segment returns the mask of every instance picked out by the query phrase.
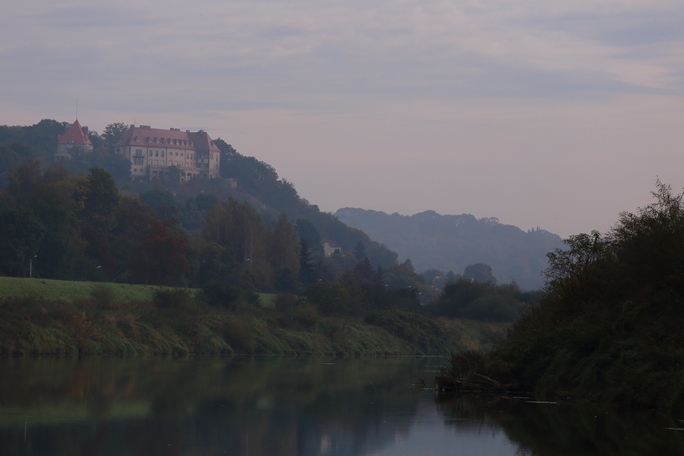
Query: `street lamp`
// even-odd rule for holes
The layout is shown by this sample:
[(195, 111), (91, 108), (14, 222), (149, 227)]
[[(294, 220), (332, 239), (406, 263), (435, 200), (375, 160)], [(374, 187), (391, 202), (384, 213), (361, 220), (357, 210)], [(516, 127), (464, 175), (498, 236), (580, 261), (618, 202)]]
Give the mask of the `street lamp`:
[(34, 255), (33, 257), (29, 259), (29, 278), (32, 278), (32, 263), (33, 259), (37, 258), (37, 255)]

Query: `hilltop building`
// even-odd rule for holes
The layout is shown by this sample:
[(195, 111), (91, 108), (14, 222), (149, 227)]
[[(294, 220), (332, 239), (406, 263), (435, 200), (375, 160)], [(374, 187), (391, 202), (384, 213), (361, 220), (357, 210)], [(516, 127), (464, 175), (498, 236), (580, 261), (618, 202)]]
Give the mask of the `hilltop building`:
[(76, 120), (67, 130), (64, 134), (58, 137), (56, 154), (56, 158), (59, 160), (71, 158), (71, 153), (72, 149), (77, 148), (85, 152), (92, 152), (93, 148), (92, 144), (88, 137), (88, 127), (82, 127), (77, 118)]
[(168, 176), (172, 167), (176, 167), (180, 173), (180, 179), (184, 181), (196, 178), (220, 178), (220, 151), (208, 134), (203, 129), (197, 132), (185, 131), (174, 128), (168, 130), (162, 129), (154, 129), (149, 126), (139, 126), (131, 125), (115, 146), (115, 152), (124, 156), (131, 162), (131, 175), (133, 179), (149, 179), (162, 178)]

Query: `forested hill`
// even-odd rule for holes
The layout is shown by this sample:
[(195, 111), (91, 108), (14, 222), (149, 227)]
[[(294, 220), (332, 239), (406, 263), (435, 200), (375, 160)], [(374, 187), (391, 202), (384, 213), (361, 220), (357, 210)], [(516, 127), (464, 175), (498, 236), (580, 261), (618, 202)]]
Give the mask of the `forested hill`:
[(371, 238), (383, 243), (398, 254), (401, 262), (409, 257), (416, 270), (423, 271), (430, 268), (461, 273), (468, 264), (485, 263), (492, 267), (493, 274), (500, 283), (514, 280), (524, 289), (538, 289), (544, 284), (540, 272), (547, 267), (546, 253), (562, 246), (562, 239), (557, 235), (539, 229), (526, 232), (515, 226), (502, 224), (491, 218), (478, 219), (471, 214), (453, 215), (442, 215), (432, 211), (426, 211), (409, 217), (395, 213), (390, 215), (383, 212), (353, 208), (342, 208), (335, 213), (336, 217), (346, 224), (366, 232)]
[[(313, 254), (323, 255), (322, 242), (331, 242), (346, 252), (354, 250), (361, 244), (373, 264), (388, 269), (395, 265), (397, 255), (382, 245), (372, 240), (362, 231), (346, 226), (331, 214), (323, 212), (299, 196), (293, 184), (280, 177), (272, 166), (253, 157), (241, 154), (220, 137), (214, 139), (221, 152), (221, 179), (191, 181), (186, 183), (167, 181), (131, 182), (130, 163), (114, 153), (114, 145), (127, 127), (126, 123), (111, 123), (100, 133), (89, 129), (88, 136), (95, 149), (90, 153), (72, 153), (72, 159), (61, 163), (67, 172), (86, 176), (92, 167), (102, 168), (112, 175), (121, 193), (137, 195), (154, 209), (163, 221), (176, 220), (190, 233), (198, 233), (205, 214), (216, 199), (224, 201), (230, 198), (248, 204), (260, 214), (269, 228), (274, 229), (279, 216), (284, 213), (296, 228), (298, 236), (306, 240)], [(32, 159), (38, 159), (44, 172), (55, 162), (54, 153), (58, 135), (63, 134), (70, 123), (43, 118), (39, 123), (29, 126), (0, 126), (0, 192), (8, 188), (10, 171)], [(228, 179), (235, 179), (237, 186), (230, 185)]]

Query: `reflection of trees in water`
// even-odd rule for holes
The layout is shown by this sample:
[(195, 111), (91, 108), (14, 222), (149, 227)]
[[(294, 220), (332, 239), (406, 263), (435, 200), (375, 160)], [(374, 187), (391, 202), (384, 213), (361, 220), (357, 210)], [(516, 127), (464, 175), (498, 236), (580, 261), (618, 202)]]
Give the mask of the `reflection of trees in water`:
[[(408, 382), (424, 369), (424, 360), (399, 359), (243, 358), (200, 357), (184, 359), (154, 358), (109, 359), (99, 357), (23, 362), (13, 361), (0, 365), (10, 380), (0, 397), (6, 400), (3, 404), (29, 417), (27, 437), (24, 441), (23, 421), (0, 425), (0, 448), (16, 448), (11, 454), (92, 455), (120, 453), (137, 455), (198, 454), (275, 455), (354, 455), (366, 453), (392, 442), (396, 435), (408, 432), (418, 404), (416, 392), (408, 388)], [(66, 410), (71, 412), (71, 420), (64, 420)], [(45, 414), (55, 415), (47, 420)]]
[(501, 398), (485, 400), (474, 398), (442, 398), (437, 399), (437, 407), (443, 413), (446, 422), (459, 428), (480, 431), (484, 428), (502, 428), (513, 442), (520, 446), (518, 454), (544, 456), (618, 455), (684, 455), (684, 434), (670, 429), (681, 427), (674, 419), (651, 412), (632, 411), (621, 413), (586, 404), (572, 403), (548, 404)]

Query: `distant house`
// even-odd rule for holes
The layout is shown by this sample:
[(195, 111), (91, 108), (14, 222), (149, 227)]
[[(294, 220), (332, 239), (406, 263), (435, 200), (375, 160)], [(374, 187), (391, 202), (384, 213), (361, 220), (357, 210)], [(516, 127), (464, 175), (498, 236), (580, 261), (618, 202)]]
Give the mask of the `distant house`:
[(324, 254), (327, 258), (335, 253), (341, 253), (341, 248), (328, 242), (323, 243)]
[(220, 151), (208, 134), (202, 130), (196, 132), (184, 131), (174, 128), (168, 130), (162, 129), (154, 129), (149, 126), (139, 126), (131, 125), (115, 146), (115, 153), (122, 155), (131, 162), (131, 175), (133, 179), (145, 179), (150, 180), (168, 176), (171, 172), (178, 173), (181, 180), (185, 181), (196, 178), (203, 178), (208, 179), (220, 177)]
[(67, 130), (66, 132), (58, 137), (56, 155), (57, 160), (70, 159), (72, 150), (76, 148), (86, 152), (92, 152), (93, 148), (92, 144), (88, 137), (88, 127), (82, 127), (77, 119)]

